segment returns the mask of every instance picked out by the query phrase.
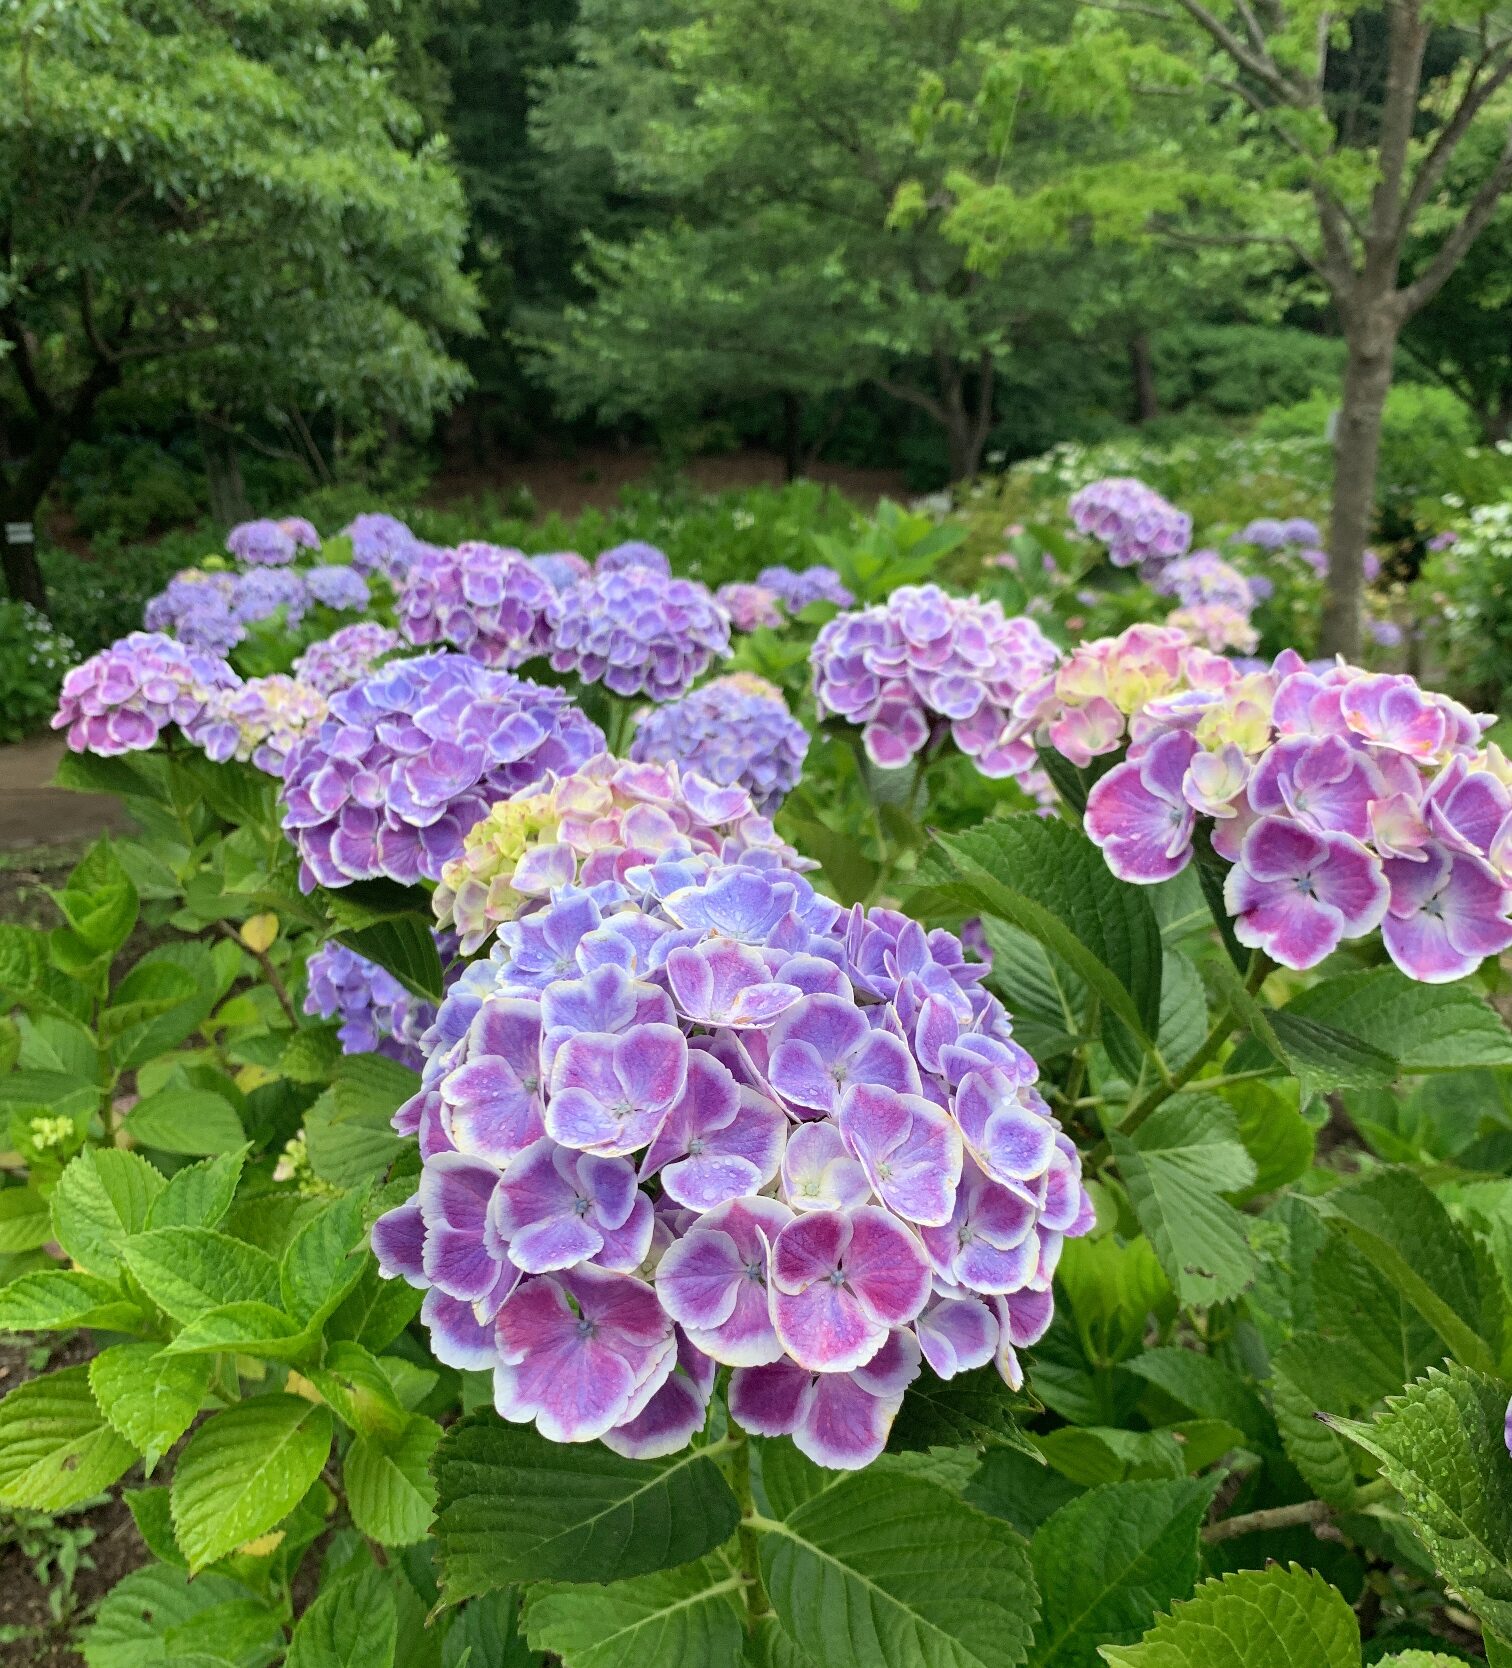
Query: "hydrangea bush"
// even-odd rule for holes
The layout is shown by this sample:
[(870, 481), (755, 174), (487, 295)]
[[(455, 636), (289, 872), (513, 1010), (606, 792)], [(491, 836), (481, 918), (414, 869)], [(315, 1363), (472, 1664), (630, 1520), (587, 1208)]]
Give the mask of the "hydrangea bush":
[(713, 680), (685, 696), (646, 711), (638, 721), (630, 750), (631, 759), (671, 764), (725, 786), (744, 787), (762, 813), (773, 814), (800, 778), (810, 739), (806, 730), (792, 715), (778, 687), (750, 673), (736, 673)]
[(694, 581), (670, 577), (660, 569), (629, 558), (642, 547), (626, 546), (603, 553), (595, 574), (562, 592), (550, 661), (556, 672), (573, 674), (587, 684), (603, 683), (614, 695), (664, 701), (680, 696), (717, 660), (729, 654), (729, 621), (706, 587)]

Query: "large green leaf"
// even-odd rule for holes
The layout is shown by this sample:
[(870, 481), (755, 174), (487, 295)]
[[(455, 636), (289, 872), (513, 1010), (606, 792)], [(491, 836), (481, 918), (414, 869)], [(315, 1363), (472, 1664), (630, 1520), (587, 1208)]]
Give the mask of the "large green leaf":
[(245, 1134), (235, 1108), (224, 1097), (209, 1090), (185, 1086), (167, 1086), (137, 1102), (127, 1117), (127, 1127), (135, 1143), (170, 1153), (197, 1157), (241, 1151), (245, 1144)]
[(138, 897), (134, 884), (119, 861), (107, 835), (92, 846), (69, 876), (62, 890), (52, 894), (87, 955), (106, 960), (113, 956), (129, 935), (137, 917)]
[(149, 1207), (146, 1223), (148, 1230), (173, 1226), (213, 1228), (230, 1208), (248, 1150), (244, 1148), (182, 1167), (169, 1180), (167, 1186)]
[(49, 1204), (46, 1198), (32, 1185), (0, 1189), (0, 1255), (28, 1251), (44, 1246), (53, 1236)]
[(1012, 1013), (1015, 1038), (1042, 1063), (1070, 1052), (1085, 1037), (1087, 996), (1084, 980), (1033, 936), (991, 914), (983, 919), (983, 927), (993, 958), (990, 982)]
[(433, 923), (428, 911), (419, 906), (415, 890), (384, 880), (360, 882), (337, 890), (321, 891), (333, 928), (334, 938), (383, 967), (414, 993), (438, 1003), (443, 995), (442, 968), (432, 932)]
[(1413, 1384), (1369, 1424), (1335, 1420), (1333, 1424), (1379, 1460), (1386, 1478), (1402, 1493), (1408, 1515), (1447, 1584), (1498, 1634), (1512, 1639), (1512, 1476), (1503, 1435), (1508, 1396), (1504, 1384), (1454, 1363), (1445, 1371), (1434, 1370)]
[(113, 993), (113, 1002), (128, 1011), (136, 1001), (161, 1003), (172, 989), (176, 999), (162, 1010), (122, 1026), (112, 1053), (117, 1069), (133, 1069), (180, 1045), (204, 1023), (220, 998), (222, 986), (210, 950), (198, 939), (161, 945), (140, 959)]
[(311, 1165), (317, 1177), (345, 1189), (371, 1184), (406, 1145), (394, 1131), (390, 1120), (395, 1110), (419, 1088), (418, 1074), (375, 1053), (344, 1056), (330, 1086), (306, 1115), (306, 1134)]
[(1237, 1296), (1254, 1276), (1255, 1262), (1240, 1215), (1220, 1195), (1245, 1188), (1255, 1179), (1255, 1165), (1240, 1142), (1234, 1112), (1225, 1102), (1209, 1094), (1187, 1093), (1172, 1098), (1154, 1112), (1131, 1138), (1114, 1132), (1112, 1144), (1134, 1211), (1182, 1302), (1203, 1307)]
[(1262, 1442), (1267, 1434), (1268, 1421), (1264, 1405), (1247, 1379), (1215, 1357), (1189, 1348), (1166, 1346), (1144, 1350), (1124, 1364), (1127, 1370), (1142, 1378), (1198, 1416), (1223, 1420), (1244, 1432), (1253, 1442)]
[(806, 1501), (781, 1522), (760, 1518), (762, 1570), (772, 1604), (792, 1640), (825, 1668), (1016, 1668), (1026, 1661), (1038, 1606), (1027, 1544), (1007, 1523), (976, 1510), (935, 1484), (914, 1478), (862, 1471)]
[(23, 1275), (0, 1289), (0, 1332), (32, 1332), (70, 1330), (82, 1327), (128, 1330), (142, 1323), (146, 1317), (137, 1305), (124, 1298), (115, 1283), (74, 1269), (46, 1268)]
[(968, 894), (968, 908), (999, 917), (1030, 934), (1070, 965), (1136, 1035), (1153, 1040), (1160, 1022), (1162, 955), (1159, 930), (1151, 904), (1139, 889), (1115, 880), (1093, 843), (1070, 826), (1024, 814), (992, 821), (966, 834), (941, 837), (941, 844), (957, 881), (951, 890)]
[(156, 1342), (131, 1342), (110, 1346), (95, 1357), (89, 1367), (89, 1381), (96, 1400), (107, 1421), (144, 1455), (149, 1472), (158, 1460), (189, 1427), (204, 1400), (212, 1366), (209, 1358), (186, 1358), (163, 1354)]
[(888, 1437), (888, 1448), (897, 1452), (963, 1444), (978, 1446), (1013, 1445), (1027, 1452), (1033, 1450), (1021, 1431), (1018, 1415), (1028, 1409), (1026, 1401), (1009, 1390), (994, 1367), (986, 1366), (944, 1380), (926, 1372), (911, 1386)]
[(292, 1510), (319, 1475), (331, 1448), (332, 1426), (329, 1410), (287, 1394), (268, 1394), (242, 1402), (212, 1416), (196, 1430), (177, 1461), (170, 1491), (174, 1532), (193, 1573), (271, 1529)]
[(363, 1195), (355, 1191), (331, 1203), (298, 1230), (281, 1258), (279, 1276), (283, 1303), (289, 1312), (303, 1322), (318, 1321), (334, 1310), (361, 1277), (366, 1261)]
[(83, 1151), (66, 1166), (51, 1197), (54, 1236), (78, 1267), (112, 1280), (120, 1274), (126, 1242), (144, 1228), (149, 1208), (166, 1184), (161, 1174), (137, 1154), (112, 1148)]
[(176, 1227), (156, 1229), (135, 1236), (127, 1245), (125, 1259), (127, 1267), (149, 1297), (178, 1322), (189, 1322), (208, 1310), (243, 1301), (279, 1304), (278, 1266), (265, 1251), (216, 1230)]
[(1360, 1668), (1359, 1626), (1348, 1602), (1318, 1574), (1294, 1564), (1240, 1572), (1203, 1584), (1193, 1597), (1159, 1620), (1137, 1645), (1105, 1645), (1101, 1654), (1110, 1668), (1304, 1668)]
[(442, 1433), (435, 1421), (420, 1414), (412, 1414), (396, 1434), (362, 1433), (355, 1437), (347, 1453), (344, 1471), (348, 1502), (355, 1525), (370, 1538), (386, 1545), (403, 1546), (423, 1540), (429, 1528), (435, 1511), (436, 1489), (429, 1465)]
[(1190, 1594), (1199, 1573), (1198, 1532), (1214, 1491), (1211, 1480), (1126, 1482), (1094, 1489), (1063, 1506), (1038, 1529), (1030, 1545), (1043, 1611), (1030, 1660), (1033, 1668), (1099, 1668), (1098, 1645), (1133, 1642), (1173, 1602)]
[(382, 1571), (369, 1566), (323, 1590), (301, 1617), (294, 1630), (284, 1668), (393, 1668), (397, 1642), (397, 1618), (394, 1581)]
[(720, 1545), (733, 1533), (739, 1516), (735, 1498), (713, 1460), (693, 1448), (661, 1461), (625, 1460), (600, 1446), (552, 1444), (530, 1427), (502, 1423), (490, 1409), (466, 1417), (447, 1432), (434, 1458), (438, 1503), (435, 1536), (446, 1597), (453, 1602), (511, 1582), (564, 1578), (604, 1582), (690, 1562)]
[(216, 1668), (266, 1668), (283, 1651), (284, 1635), (277, 1613), (238, 1581), (211, 1572), (191, 1581), (183, 1571), (164, 1564), (152, 1564), (129, 1574), (107, 1593), (83, 1638), (82, 1651), (88, 1668)]
[(742, 1661), (740, 1578), (712, 1560), (597, 1587), (542, 1585), (530, 1590), (523, 1623), (531, 1644), (558, 1657), (565, 1668), (738, 1668)]
[(1472, 986), (1462, 981), (1445, 985), (1429, 985), (1408, 978), (1392, 966), (1338, 975), (1302, 991), (1288, 1003), (1285, 1012), (1326, 1024), (1353, 1035), (1391, 1056), (1404, 1074), (1453, 1070), (1471, 1066), (1512, 1067), (1512, 1034)]
[(136, 1451), (107, 1424), (90, 1390), (87, 1368), (78, 1366), (29, 1380), (0, 1401), (0, 1504), (51, 1512), (61, 1511), (96, 1494), (117, 1480), (136, 1459)]

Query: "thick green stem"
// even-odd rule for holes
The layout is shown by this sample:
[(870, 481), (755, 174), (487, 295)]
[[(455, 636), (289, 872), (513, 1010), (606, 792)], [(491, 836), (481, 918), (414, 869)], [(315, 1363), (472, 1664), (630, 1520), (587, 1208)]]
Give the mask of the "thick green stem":
[(730, 1432), (730, 1481), (741, 1510), (741, 1519), (737, 1532), (740, 1568), (746, 1604), (747, 1632), (753, 1632), (762, 1617), (771, 1612), (761, 1575), (758, 1534), (755, 1524), (757, 1517), (751, 1482), (749, 1439), (732, 1422)]

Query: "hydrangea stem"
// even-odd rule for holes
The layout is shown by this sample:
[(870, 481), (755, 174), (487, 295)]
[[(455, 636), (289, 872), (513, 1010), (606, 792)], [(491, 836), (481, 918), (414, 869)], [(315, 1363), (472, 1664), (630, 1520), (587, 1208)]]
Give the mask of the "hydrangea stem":
[(755, 1522), (757, 1516), (752, 1489), (749, 1438), (732, 1421), (730, 1429), (729, 1469), (730, 1481), (741, 1510), (741, 1519), (737, 1532), (740, 1568), (744, 1584), (748, 1631), (753, 1631), (761, 1618), (769, 1613), (770, 1607), (761, 1577), (758, 1535)]

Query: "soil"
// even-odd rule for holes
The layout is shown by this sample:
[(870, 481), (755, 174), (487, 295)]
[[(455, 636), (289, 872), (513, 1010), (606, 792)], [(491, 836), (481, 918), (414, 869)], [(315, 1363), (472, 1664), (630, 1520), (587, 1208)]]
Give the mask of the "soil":
[(0, 854), (17, 849), (60, 843), (85, 843), (105, 831), (123, 831), (131, 822), (119, 802), (108, 796), (78, 793), (49, 785), (66, 748), (60, 736), (44, 735), (0, 749)]

